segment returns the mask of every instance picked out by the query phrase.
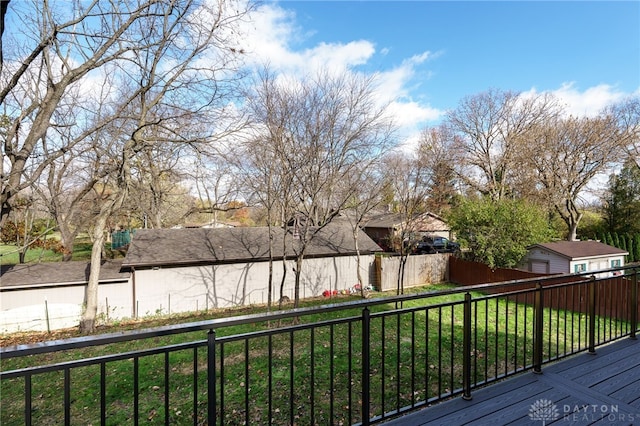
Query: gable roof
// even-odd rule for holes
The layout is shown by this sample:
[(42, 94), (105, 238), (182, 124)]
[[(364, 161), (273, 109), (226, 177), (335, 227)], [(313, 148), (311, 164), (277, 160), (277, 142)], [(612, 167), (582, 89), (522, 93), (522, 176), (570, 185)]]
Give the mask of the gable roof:
[[(417, 231), (447, 231), (451, 229), (446, 223), (444, 219), (433, 213), (428, 212), (421, 215), (415, 216), (414, 221), (417, 226)], [(363, 228), (378, 228), (393, 229), (401, 226), (405, 219), (404, 215), (400, 213), (387, 213), (372, 218), (364, 224)]]
[[(138, 230), (130, 245), (123, 266), (159, 266), (213, 263), (235, 263), (250, 261), (269, 260), (269, 227), (242, 227), (240, 228), (207, 228)], [(318, 257), (356, 254), (355, 245), (350, 227), (331, 224), (321, 229), (307, 246), (306, 257)], [(362, 231), (358, 231), (358, 243), (361, 254), (368, 254), (382, 249)], [(280, 228), (272, 228), (274, 259), (282, 259), (284, 230)], [(300, 247), (300, 242), (289, 232), (286, 236), (287, 253), (286, 257), (290, 258), (295, 256)]]
[[(9, 287), (48, 285), (73, 284), (87, 284), (89, 276), (90, 263), (85, 261), (72, 261), (68, 262), (48, 262), (32, 264), (2, 265), (0, 268), (0, 287), (4, 288)], [(111, 261), (104, 261), (101, 266), (100, 275), (100, 282), (117, 281), (125, 281), (129, 279), (130, 272), (121, 270), (122, 264), (122, 260), (115, 260)]]
[(623, 250), (597, 241), (590, 240), (588, 241), (560, 241), (533, 245), (528, 248), (541, 248), (545, 250), (550, 251), (568, 259), (573, 260), (582, 259), (612, 255), (628, 255), (628, 252)]

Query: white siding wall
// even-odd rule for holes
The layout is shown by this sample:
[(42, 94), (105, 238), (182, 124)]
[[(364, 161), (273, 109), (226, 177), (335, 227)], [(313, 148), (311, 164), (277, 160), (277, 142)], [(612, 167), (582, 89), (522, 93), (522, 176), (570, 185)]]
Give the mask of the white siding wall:
[[(193, 311), (242, 305), (267, 303), (268, 294), (268, 261), (250, 264), (237, 264), (209, 266), (166, 268), (135, 271), (135, 289), (132, 278), (127, 283), (101, 283), (98, 292), (99, 307), (98, 311), (99, 321), (134, 317), (134, 308), (138, 308), (138, 316), (143, 316)], [(0, 296), (0, 332), (42, 331), (74, 327), (79, 324), (81, 309), (85, 300), (86, 284), (71, 284), (48, 287), (30, 288), (16, 290), (2, 289)], [(300, 293), (302, 298), (322, 295), (325, 290), (346, 290), (357, 284), (357, 262), (355, 257), (306, 259), (303, 264)], [(292, 300), (294, 295), (294, 261), (287, 261), (288, 268), (284, 294)], [(369, 271), (374, 262), (374, 255), (361, 256), (361, 273), (366, 285), (371, 284)], [(274, 264), (274, 303), (280, 298), (279, 288), (283, 270), (281, 261)]]
[[(609, 256), (597, 258), (585, 259), (572, 261), (570, 267), (570, 272), (574, 273), (575, 269), (575, 265), (580, 264), (586, 264), (586, 272), (596, 271), (608, 269), (612, 268), (612, 262), (619, 261), (619, 266), (624, 266), (624, 256), (618, 256)], [(600, 278), (604, 277), (608, 274), (596, 274)]]
[(620, 261), (620, 266), (624, 266), (624, 256), (617, 255), (594, 258), (574, 260), (570, 261), (564, 257), (555, 254), (541, 249), (536, 249), (530, 251), (523, 262), (522, 268), (532, 272), (546, 272), (542, 270), (544, 266), (548, 265), (548, 273), (554, 274), (561, 273), (575, 273), (575, 266), (581, 264), (585, 264), (586, 272), (595, 271), (612, 268), (612, 261)]
[[(50, 287), (44, 287), (20, 290), (3, 291), (0, 296), (0, 332), (37, 331), (43, 331), (74, 327), (79, 324), (81, 309), (85, 300), (86, 285), (81, 284)], [(132, 304), (131, 287), (129, 283), (103, 283), (99, 285), (98, 313), (99, 319), (131, 317), (132, 313)]]
[[(257, 263), (179, 267), (139, 270), (135, 271), (136, 301), (140, 316), (155, 314), (191, 311), (254, 304), (268, 303), (268, 261)], [(320, 296), (326, 290), (347, 290), (357, 283), (357, 265), (355, 257), (336, 257), (334, 258), (306, 259), (303, 264), (300, 293), (301, 298)], [(274, 262), (273, 279), (273, 298), (276, 302), (280, 296), (280, 285), (283, 274), (282, 261)], [(287, 276), (283, 294), (293, 300), (295, 280), (293, 261), (287, 261)], [(370, 268), (374, 260), (374, 256), (361, 256), (361, 272), (363, 279), (368, 280)]]
[[(569, 261), (565, 258), (544, 250), (536, 249), (529, 252), (525, 259), (525, 269), (531, 272), (540, 272), (553, 274), (569, 272)], [(540, 267), (540, 264), (548, 265), (547, 271), (543, 271), (533, 270), (536, 266)]]

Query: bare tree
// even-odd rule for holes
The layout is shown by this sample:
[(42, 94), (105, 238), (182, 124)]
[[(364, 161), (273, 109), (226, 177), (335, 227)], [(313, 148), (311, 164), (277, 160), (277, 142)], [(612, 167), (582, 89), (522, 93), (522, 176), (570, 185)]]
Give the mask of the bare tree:
[[(30, 4), (26, 2), (12, 3), (11, 7), (22, 25), (12, 29), (10, 37), (33, 41), (30, 43), (13, 43), (14, 46), (24, 46), (24, 50), (11, 52), (3, 69), (2, 79), (3, 85), (0, 91), (0, 104), (4, 104), (11, 121), (3, 148), (3, 163), (8, 162), (9, 171), (2, 174), (2, 187), (0, 191), (0, 225), (5, 221), (12, 208), (12, 201), (19, 192), (33, 184), (48, 165), (72, 147), (60, 146), (43, 154), (40, 163), (30, 169), (29, 160), (39, 153), (38, 142), (44, 139), (55, 112), (71, 89), (92, 71), (124, 57), (131, 49), (126, 43), (119, 42), (131, 29), (137, 20), (150, 16), (150, 6), (127, 10), (125, 6), (117, 15), (122, 19), (109, 19), (117, 14), (103, 9), (103, 5), (95, 2), (85, 9), (78, 2), (64, 14), (51, 2), (34, 2)], [(100, 21), (104, 25), (102, 33), (110, 37), (94, 37), (88, 23), (93, 20)]]
[(394, 245), (398, 248), (400, 255), (397, 288), (397, 294), (404, 294), (404, 272), (407, 259), (411, 252), (412, 246), (416, 241), (417, 226), (419, 222), (419, 215), (426, 212), (426, 202), (429, 192), (431, 177), (430, 169), (414, 153), (396, 152), (389, 156), (385, 162), (386, 177), (387, 185), (391, 188), (394, 195), (394, 209), (399, 215), (400, 226), (395, 237)]
[(624, 147), (621, 142), (617, 124), (613, 118), (608, 116), (601, 116), (594, 118), (560, 118), (542, 123), (530, 133), (529, 145), (531, 148), (523, 158), (523, 165), (532, 167), (536, 174), (536, 181), (531, 184), (539, 184), (547, 201), (567, 225), (567, 240), (572, 241), (576, 239), (578, 225), (583, 215), (579, 204), (582, 191), (595, 176), (607, 170), (608, 166), (620, 160)]
[(603, 114), (610, 116), (618, 123), (621, 141), (625, 146), (631, 161), (635, 162), (636, 166), (640, 169), (640, 95), (634, 95), (604, 110)]
[(75, 239), (80, 231), (91, 222), (92, 213), (87, 204), (87, 197), (93, 190), (95, 184), (100, 180), (94, 175), (85, 175), (85, 171), (89, 170), (98, 171), (99, 167), (88, 169), (81, 169), (73, 162), (74, 156), (70, 154), (58, 158), (56, 161), (50, 163), (48, 167), (45, 186), (34, 185), (34, 189), (44, 201), (51, 217), (55, 219), (60, 236), (63, 261), (70, 261), (73, 255)]
[(187, 164), (181, 159), (192, 157), (192, 151), (189, 145), (170, 143), (172, 144), (150, 144), (142, 148), (136, 157), (132, 170), (131, 184), (126, 202), (128, 211), (135, 212), (137, 216), (143, 218), (147, 227), (160, 228), (178, 224), (193, 207), (187, 188), (182, 184), (185, 176)]
[[(3, 221), (11, 210), (15, 195), (37, 181), (45, 168), (73, 147), (63, 144), (54, 149), (42, 150), (37, 143), (45, 141), (55, 112), (63, 108), (75, 89), (86, 98), (93, 99), (101, 106), (98, 110), (78, 109), (75, 114), (84, 113), (76, 124), (86, 130), (67, 140), (77, 144), (89, 142), (100, 154), (101, 161), (107, 164), (110, 172), (100, 183), (105, 190), (98, 202), (93, 231), (94, 243), (86, 304), (81, 323), (84, 332), (94, 329), (97, 306), (97, 289), (104, 232), (110, 215), (121, 206), (132, 183), (131, 176), (136, 157), (150, 146), (162, 144), (196, 144), (213, 140), (231, 129), (220, 125), (228, 122), (222, 100), (228, 98), (237, 76), (234, 71), (241, 48), (239, 39), (233, 28), (248, 10), (244, 6), (223, 1), (205, 3), (189, 0), (177, 0), (166, 2), (133, 0), (116, 4), (111, 2), (71, 3), (41, 2), (17, 3), (23, 9), (15, 11), (22, 21), (23, 37), (34, 42), (19, 44), (27, 50), (13, 52), (3, 69), (0, 102), (5, 104), (11, 121), (4, 146), (3, 159), (9, 166), (8, 172), (3, 174), (0, 195)], [(95, 92), (86, 84), (109, 88), (107, 95), (96, 99)], [(34, 155), (47, 154), (35, 162)]]
[[(274, 264), (276, 248), (276, 229), (283, 228), (286, 237), (289, 224), (285, 218), (292, 217), (290, 192), (292, 187), (291, 176), (287, 169), (280, 163), (280, 158), (276, 155), (282, 142), (279, 138), (277, 129), (269, 125), (271, 113), (262, 118), (266, 120), (266, 129), (262, 129), (263, 134), (250, 138), (239, 144), (231, 152), (232, 162), (238, 170), (237, 176), (246, 192), (246, 198), (251, 205), (262, 207), (265, 211), (269, 237), (268, 248), (269, 263), (267, 307), (270, 309), (274, 301)], [(284, 287), (288, 271), (286, 259), (288, 238), (282, 238), (280, 248), (283, 255), (282, 264), (283, 271), (279, 288), (279, 306), (282, 306)]]
[(244, 91), (246, 101), (245, 106), (251, 124), (248, 133), (239, 141), (228, 146), (225, 157), (228, 165), (234, 167), (233, 178), (237, 180), (249, 204), (263, 209), (269, 237), (268, 246), (269, 267), (267, 305), (270, 310), (274, 300), (274, 263), (277, 251), (282, 254), (282, 273), (279, 288), (279, 308), (284, 301), (284, 289), (288, 272), (287, 258), (288, 248), (288, 239), (283, 237), (281, 241), (276, 241), (276, 230), (283, 228), (286, 237), (289, 225), (288, 218), (293, 217), (291, 192), (293, 187), (293, 179), (291, 171), (284, 162), (281, 153), (287, 151), (286, 144), (287, 137), (286, 127), (291, 105), (287, 100), (286, 94), (276, 85), (277, 77), (267, 66), (257, 73), (256, 78), (251, 81)]
[[(240, 197), (240, 183), (234, 174), (233, 168), (236, 157), (229, 155), (228, 149), (215, 146), (209, 146), (200, 148), (191, 158), (190, 168), (185, 172), (194, 186), (194, 191), (197, 195), (197, 202), (188, 213), (188, 215), (197, 214), (204, 217), (209, 221), (216, 223), (221, 220), (221, 214), (229, 210), (229, 205)], [(232, 141), (231, 146), (236, 146)]]
[(556, 100), (550, 95), (546, 94), (532, 97), (525, 97), (518, 93), (495, 90), (492, 90), (464, 98), (458, 107), (447, 115), (446, 122), (455, 136), (456, 148), (459, 160), (459, 179), (474, 190), (495, 200), (511, 195), (513, 191), (513, 182), (520, 169), (519, 154), (528, 133), (539, 123), (543, 123), (557, 115), (559, 111)]
[[(79, 232), (90, 224), (95, 213), (91, 207), (91, 201), (86, 200), (95, 192), (95, 186), (113, 172), (113, 164), (103, 162), (104, 146), (94, 139), (95, 132), (90, 123), (79, 125), (77, 121), (78, 115), (72, 111), (102, 107), (88, 100), (82, 101), (74, 94), (64, 106), (56, 108), (53, 115), (56, 125), (50, 126), (42, 141), (40, 153), (44, 158), (52, 157), (43, 170), (43, 179), (36, 180), (32, 186), (45, 203), (51, 217), (55, 219), (61, 238), (61, 247), (63, 254), (63, 261), (71, 260), (74, 248), (74, 241)], [(59, 155), (54, 151), (62, 146), (63, 153)]]
[[(373, 158), (372, 161), (362, 165), (363, 167), (351, 176), (349, 180), (343, 181), (344, 190), (352, 193), (352, 199), (346, 204), (343, 214), (350, 226), (353, 236), (356, 253), (357, 275), (358, 283), (360, 286), (360, 294), (364, 299), (368, 293), (365, 290), (364, 279), (362, 276), (361, 259), (359, 239), (362, 225), (365, 223), (371, 213), (383, 203), (383, 199), (381, 191), (385, 184), (385, 176), (382, 170), (381, 158)], [(355, 187), (359, 189), (355, 193), (351, 190)]]
[[(263, 137), (253, 140), (264, 143), (253, 150), (277, 168), (262, 167), (262, 186), (278, 197), (285, 199), (287, 204), (279, 206), (283, 223), (293, 225), (292, 232), (297, 240), (295, 249), (296, 256), (294, 302), (298, 306), (300, 295), (300, 277), (307, 250), (314, 237), (326, 227), (352, 199), (357, 187), (345, 188), (344, 182), (354, 182), (350, 178), (359, 174), (361, 167), (367, 167), (372, 158), (378, 157), (391, 140), (392, 126), (384, 114), (385, 108), (377, 105), (373, 96), (375, 80), (346, 73), (339, 75), (320, 73), (299, 80), (279, 78), (266, 71), (252, 102), (254, 113), (264, 127)], [(265, 194), (262, 201), (271, 204), (270, 198)]]
[(2, 73), (3, 63), (4, 63), (3, 50), (2, 38), (5, 28), (5, 18), (10, 0), (6, 0), (1, 2), (0, 3), (0, 74)]
[(373, 95), (375, 80), (354, 75), (331, 76), (326, 74), (320, 74), (304, 83), (294, 99), (297, 105), (294, 116), (296, 121), (291, 122), (291, 140), (293, 144), (284, 155), (288, 164), (294, 164), (294, 182), (293, 191), (301, 221), (297, 221), (299, 241), (296, 260), (295, 301), (299, 302), (300, 277), (307, 248), (316, 235), (346, 207), (359, 188), (354, 186), (345, 191), (343, 183), (359, 173), (360, 168), (368, 166), (372, 159), (382, 154), (392, 139), (392, 127), (385, 115), (385, 109), (376, 105)]
[(456, 140), (455, 136), (451, 135), (449, 129), (442, 125), (437, 127), (423, 129), (418, 146), (418, 159), (426, 169), (426, 173), (430, 176), (427, 183), (428, 189), (428, 196), (425, 203), (428, 210), (439, 215), (449, 210), (454, 202), (458, 194), (456, 168), (458, 160), (455, 150)]

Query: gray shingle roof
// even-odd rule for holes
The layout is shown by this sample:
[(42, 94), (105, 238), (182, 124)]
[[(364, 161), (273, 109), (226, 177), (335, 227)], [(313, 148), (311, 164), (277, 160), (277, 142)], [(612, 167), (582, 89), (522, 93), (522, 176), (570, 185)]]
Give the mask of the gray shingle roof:
[[(88, 282), (90, 263), (84, 261), (74, 261), (70, 262), (48, 262), (33, 264), (1, 265), (0, 270), (0, 286), (4, 287), (13, 287), (27, 285), (32, 286), (52, 284), (73, 283), (84, 283)], [(127, 271), (121, 271), (122, 264), (122, 260), (116, 261), (106, 261), (102, 263), (100, 274), (100, 281), (110, 281), (127, 280), (131, 274)]]
[[(124, 262), (124, 266), (150, 266), (213, 263), (228, 263), (248, 261), (267, 260), (269, 256), (269, 229), (265, 227), (244, 227), (240, 228), (205, 228), (138, 230), (133, 238)], [(318, 232), (307, 248), (306, 256), (318, 257), (355, 254), (355, 248), (352, 232), (348, 226), (338, 225), (328, 225)], [(360, 252), (364, 254), (378, 251), (382, 249), (360, 230), (358, 238)], [(272, 228), (273, 240), (274, 258), (279, 259), (283, 258), (282, 245), (284, 231), (279, 228)], [(301, 244), (289, 233), (287, 237), (287, 257), (294, 257)]]
[(611, 255), (627, 255), (628, 252), (618, 248), (596, 241), (591, 240), (589, 241), (561, 241), (534, 245), (530, 248), (539, 247), (570, 259), (578, 259)]
[[(450, 229), (444, 220), (438, 216), (432, 213), (424, 213), (424, 214), (416, 216), (414, 220), (414, 227), (417, 227), (419, 231), (441, 231)], [(403, 214), (395, 213), (386, 213), (372, 218), (363, 226), (367, 228), (379, 228), (392, 229), (401, 225), (405, 221), (405, 217)]]

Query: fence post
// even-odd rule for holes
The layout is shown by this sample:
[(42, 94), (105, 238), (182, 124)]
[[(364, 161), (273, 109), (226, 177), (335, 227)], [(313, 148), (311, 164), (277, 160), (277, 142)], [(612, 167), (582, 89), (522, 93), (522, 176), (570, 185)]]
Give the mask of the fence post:
[(365, 426), (369, 425), (370, 421), (370, 311), (366, 306), (362, 312), (362, 425)]
[(50, 320), (48, 306), (48, 302), (45, 298), (45, 316), (47, 331), (49, 333), (51, 333)]
[(208, 411), (207, 415), (208, 421), (208, 425), (212, 426), (216, 425), (216, 412), (217, 408), (216, 403), (216, 375), (215, 371), (216, 363), (215, 345), (216, 341), (216, 335), (215, 330), (210, 329), (207, 336), (207, 368), (208, 366), (207, 374), (208, 390), (207, 394), (208, 402)]
[(543, 286), (539, 281), (536, 286), (534, 305), (534, 326), (533, 359), (533, 369), (534, 373), (541, 374), (542, 372), (541, 365), (542, 367), (543, 345), (543, 319), (544, 315), (543, 304), (544, 299), (543, 294)]
[(638, 269), (633, 269), (632, 286), (631, 290), (630, 305), (630, 314), (631, 330), (630, 339), (637, 339), (636, 333), (638, 326), (638, 316), (637, 318), (639, 300), (638, 299)]
[(589, 304), (588, 311), (589, 318), (588, 343), (588, 353), (595, 354), (595, 349), (596, 341), (595, 343), (596, 327), (596, 279), (595, 275), (591, 275), (591, 280), (589, 284)]
[(472, 321), (471, 317), (472, 315), (471, 293), (467, 292), (464, 299), (463, 338), (463, 400), (472, 400), (471, 391), (471, 335)]

